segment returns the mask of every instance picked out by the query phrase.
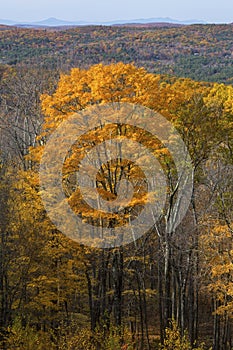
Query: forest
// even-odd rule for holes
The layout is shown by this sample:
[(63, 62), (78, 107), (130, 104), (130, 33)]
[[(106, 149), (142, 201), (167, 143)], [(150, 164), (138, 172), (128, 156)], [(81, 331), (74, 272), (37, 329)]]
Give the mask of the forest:
[[(164, 27), (113, 27), (95, 26), (74, 28), (32, 29), (1, 26), (0, 35), (0, 301), (0, 349), (7, 350), (201, 350), (233, 350), (233, 220), (232, 216), (233, 172), (233, 110), (232, 25), (192, 25)], [(148, 184), (142, 169), (135, 162), (118, 158), (101, 165), (95, 179), (98, 194), (107, 202), (114, 201), (118, 195), (117, 187), (122, 178), (133, 183), (133, 198), (124, 210), (107, 215), (91, 209), (82, 197), (77, 175), (84, 157), (91, 149), (115, 138), (129, 138), (143, 145), (159, 162), (166, 177), (165, 203), (161, 215), (145, 233), (125, 244), (105, 248), (71, 238), (61, 232), (48, 215), (42, 198), (45, 194), (40, 184), (40, 165), (50, 138), (59, 127), (73, 115), (77, 115), (81, 126), (88, 123), (84, 112), (110, 105), (115, 112), (122, 103), (144, 108), (153, 112), (150, 121), (151, 128), (158, 123), (158, 112), (177, 130), (189, 153), (193, 171), (192, 186), (186, 214), (175, 228), (171, 224), (172, 218), (179, 210), (179, 193), (181, 185), (178, 166), (164, 143), (147, 130), (142, 130), (131, 125), (111, 123), (94, 126), (94, 120), (90, 119), (91, 129), (77, 139), (67, 151), (61, 173), (65, 200), (77, 217), (96, 228), (113, 228), (125, 225), (141, 213), (148, 199)], [(62, 215), (62, 206), (58, 206), (54, 215), (59, 219)], [(59, 154), (62, 143), (51, 149), (52, 154)], [(56, 193), (51, 193), (49, 200), (53, 204)], [(57, 171), (56, 160), (51, 166)], [(144, 164), (150, 162), (145, 155)]]
[(188, 77), (200, 81), (221, 82), (231, 84), (233, 72), (232, 63), (232, 42), (233, 24), (212, 25), (166, 26), (161, 26), (157, 25), (153, 26), (88, 26), (69, 28), (60, 27), (39, 29), (14, 27), (0, 26), (0, 63), (14, 66), (23, 63), (30, 65), (68, 71), (73, 67), (88, 68), (94, 64), (102, 63), (107, 64), (120, 62), (133, 63), (137, 66), (145, 68), (152, 73)]

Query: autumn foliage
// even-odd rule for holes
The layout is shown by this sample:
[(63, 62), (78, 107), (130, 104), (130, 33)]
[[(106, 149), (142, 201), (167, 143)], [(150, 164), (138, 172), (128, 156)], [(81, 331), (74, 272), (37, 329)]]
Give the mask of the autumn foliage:
[[(97, 64), (86, 69), (76, 68), (61, 74), (56, 84), (42, 71), (43, 84), (28, 84), (29, 79), (35, 79), (36, 73), (22, 77), (17, 70), (4, 70), (1, 87), (4, 92), (1, 103), (1, 136), (7, 130), (2, 138), (0, 170), (0, 229), (1, 239), (0, 262), (0, 338), (2, 349), (57, 349), (123, 350), (162, 349), (202, 349), (211, 347), (215, 350), (230, 350), (232, 346), (233, 271), (232, 222), (232, 146), (233, 89), (231, 85), (199, 82), (188, 79), (156, 75), (134, 65), (121, 63)], [(147, 107), (165, 116), (178, 130), (190, 153), (194, 170), (194, 184), (190, 206), (181, 224), (172, 232), (166, 232), (166, 221), (176, 198), (177, 173), (171, 156), (160, 141), (146, 132), (136, 133), (133, 127), (112, 125), (94, 129), (79, 139), (67, 154), (63, 168), (63, 189), (74, 212), (87, 220), (98, 221), (94, 214), (90, 217), (87, 206), (82, 202), (75, 175), (85, 153), (111, 135), (129, 137), (147, 146), (157, 157), (167, 177), (167, 200), (163, 215), (153, 228), (139, 239), (125, 246), (109, 249), (97, 249), (75, 242), (58, 231), (48, 218), (40, 196), (41, 192), (38, 170), (44, 148), (51, 135), (61, 123), (75, 113), (90, 107), (122, 102), (135, 104)], [(97, 177), (98, 190), (105, 200), (114, 200), (117, 195), (114, 186), (122, 175), (131, 179), (144, 178), (141, 170), (128, 162), (115, 160), (103, 165)], [(140, 211), (146, 196), (147, 186), (143, 184), (133, 198), (135, 207)], [(30, 105), (29, 95), (34, 88), (40, 90), (39, 97), (35, 105)], [(22, 90), (14, 88), (14, 81), (21, 82)], [(118, 224), (113, 215), (108, 222)], [(40, 35), (38, 31), (36, 46), (40, 45)], [(147, 32), (148, 41), (154, 33)], [(56, 45), (62, 45), (58, 35)], [(91, 28), (89, 35), (96, 35)], [(22, 106), (18, 109), (19, 101), (23, 101)], [(171, 36), (175, 29), (169, 29)]]

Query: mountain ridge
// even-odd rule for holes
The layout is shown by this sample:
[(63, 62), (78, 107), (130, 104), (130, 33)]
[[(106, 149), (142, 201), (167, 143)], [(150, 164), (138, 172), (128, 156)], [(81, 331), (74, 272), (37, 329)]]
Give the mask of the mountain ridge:
[(50, 17), (41, 21), (37, 21), (27, 22), (28, 21), (21, 22), (5, 19), (0, 19), (0, 24), (4, 25), (17, 26), (28, 26), (32, 27), (43, 26), (49, 27), (58, 26), (73, 26), (96, 25), (105, 25), (110, 26), (112, 25), (137, 24), (164, 23), (177, 24), (183, 25), (196, 24), (205, 24), (209, 23), (202, 20), (193, 19), (187, 20), (178, 20), (167, 17), (144, 18), (128, 20), (100, 21), (71, 21), (60, 19), (54, 17)]

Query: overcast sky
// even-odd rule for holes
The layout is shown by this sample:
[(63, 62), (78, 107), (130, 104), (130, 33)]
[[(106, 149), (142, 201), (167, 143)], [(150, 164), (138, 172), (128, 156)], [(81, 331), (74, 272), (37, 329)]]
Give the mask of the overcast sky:
[(67, 20), (102, 21), (108, 21), (120, 19), (132, 19), (158, 17), (169, 17), (180, 20), (195, 19), (203, 20), (213, 22), (233, 22), (233, 0), (141, 0), (74, 0), (1, 0), (0, 11), (0, 19), (10, 19), (16, 21), (36, 21), (51, 17)]

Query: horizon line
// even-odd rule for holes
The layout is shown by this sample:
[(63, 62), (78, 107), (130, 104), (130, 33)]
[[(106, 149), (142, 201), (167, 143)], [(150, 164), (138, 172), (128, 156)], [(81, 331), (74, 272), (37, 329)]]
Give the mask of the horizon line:
[[(156, 20), (156, 21), (160, 20), (162, 21), (157, 23), (173, 23), (169, 21), (177, 22), (181, 24), (185, 22), (190, 22), (190, 24), (231, 24), (233, 21), (212, 20), (196, 19), (189, 18), (185, 19), (179, 19), (171, 17), (145, 17), (128, 19), (124, 19), (120, 18), (113, 20), (101, 20), (103, 21), (95, 20), (84, 20), (80, 19), (74, 20), (66, 19), (50, 16), (51, 17), (47, 17), (37, 20), (19, 20), (19, 21), (7, 18), (2, 18), (1, 17), (0, 22), (2, 21), (11, 23), (13, 23), (8, 25), (26, 24), (30, 25), (31, 24), (35, 24), (52, 20), (69, 23), (74, 25), (76, 23), (80, 22), (84, 24), (90, 24), (99, 25), (104, 24), (121, 22), (121, 24), (124, 23), (124, 24), (133, 23), (133, 21), (137, 21), (136, 24), (141, 22), (137, 22), (139, 21), (149, 21)], [(141, 24), (146, 24), (150, 22), (145, 22)]]

